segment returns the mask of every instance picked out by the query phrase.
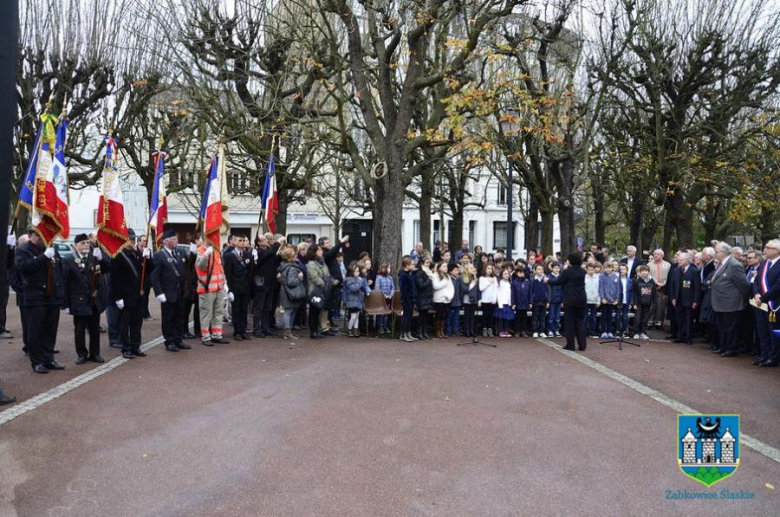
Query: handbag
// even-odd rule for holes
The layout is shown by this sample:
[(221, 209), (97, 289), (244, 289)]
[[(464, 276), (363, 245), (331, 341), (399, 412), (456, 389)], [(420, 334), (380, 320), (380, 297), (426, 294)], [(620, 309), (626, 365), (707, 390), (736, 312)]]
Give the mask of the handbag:
[(296, 287), (291, 288), (285, 283), (283, 286), (285, 290), (285, 294), (290, 301), (297, 301), (302, 300), (306, 298), (306, 291), (303, 283), (299, 283)]
[(312, 293), (309, 298), (309, 307), (319, 310), (323, 309), (325, 307), (326, 299), (324, 292), (321, 287), (315, 287)]

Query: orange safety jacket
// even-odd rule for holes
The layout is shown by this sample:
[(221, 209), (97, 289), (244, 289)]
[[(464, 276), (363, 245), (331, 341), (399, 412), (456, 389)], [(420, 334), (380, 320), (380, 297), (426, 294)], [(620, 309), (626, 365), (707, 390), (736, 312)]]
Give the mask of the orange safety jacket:
[(201, 294), (209, 292), (217, 292), (223, 290), (225, 285), (225, 278), (221, 258), (221, 254), (215, 250), (210, 255), (206, 268), (202, 269), (198, 266), (201, 262), (200, 258), (205, 254), (207, 247), (202, 245), (198, 249), (198, 258), (196, 261), (195, 267), (198, 279), (197, 288), (196, 293)]

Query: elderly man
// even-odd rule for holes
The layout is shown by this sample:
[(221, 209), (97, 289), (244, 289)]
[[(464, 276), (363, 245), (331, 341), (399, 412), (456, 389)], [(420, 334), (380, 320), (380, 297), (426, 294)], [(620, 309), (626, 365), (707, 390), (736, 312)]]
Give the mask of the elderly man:
[[(151, 257), (151, 249), (143, 248), (140, 252), (133, 244), (134, 233), (129, 232), (130, 240), (120, 252), (111, 261), (112, 284), (110, 306), (114, 306), (118, 310), (119, 328), (119, 338), (124, 358), (146, 357), (146, 353), (141, 350), (143, 314), (142, 298), (148, 297), (149, 281), (152, 274), (153, 263), (148, 261)], [(146, 271), (143, 265), (146, 259), (147, 263)]]
[(778, 319), (778, 312), (780, 308), (780, 240), (775, 239), (768, 242), (764, 249), (765, 260), (759, 269), (757, 280), (759, 284), (758, 288), (754, 290), (754, 303), (759, 304), (767, 304), (768, 311), (767, 316), (769, 331), (769, 339), (762, 342), (762, 351), (758, 365), (765, 367), (777, 367), (780, 362), (780, 337), (774, 335), (774, 331), (780, 330), (780, 323)]
[(182, 302), (182, 293), (184, 277), (185, 259), (177, 249), (178, 238), (174, 229), (164, 231), (162, 243), (164, 247), (154, 254), (151, 281), (157, 299), (161, 306), (162, 330), (166, 351), (177, 352), (181, 349), (192, 349), (189, 345), (183, 344), (182, 325), (184, 314)]
[(639, 265), (643, 265), (644, 263), (641, 259), (636, 256), (637, 252), (637, 248), (633, 245), (629, 245), (626, 249), (627, 256), (620, 261), (621, 264), (626, 264), (628, 271), (628, 278), (636, 278), (636, 270)]
[(421, 259), (424, 251), (424, 245), (421, 241), (416, 243), (414, 250), (410, 253), (410, 257), (411, 257), (414, 263), (415, 263)]
[(455, 261), (459, 263), (464, 255), (469, 254), (469, 240), (467, 239), (463, 239), (461, 245), (461, 249), (457, 251), (456, 255), (455, 256)]
[(698, 306), (701, 297), (700, 272), (691, 262), (691, 253), (680, 251), (678, 255), (678, 265), (674, 273), (673, 290), (670, 294), (672, 304), (676, 311), (678, 326), (678, 336), (675, 342), (692, 344), (692, 329), (693, 313)]
[(739, 314), (745, 309), (750, 292), (750, 285), (745, 275), (743, 266), (731, 255), (733, 249), (727, 244), (722, 242), (717, 245), (716, 256), (719, 262), (719, 266), (714, 272), (709, 282), (712, 306), (715, 316), (718, 333), (719, 348), (712, 353), (718, 353), (723, 357), (733, 357), (737, 355), (737, 343)]
[(269, 233), (264, 235), (258, 235), (255, 242), (255, 247), (252, 251), (253, 309), (253, 327), (252, 332), (254, 337), (263, 338), (270, 336), (276, 336), (273, 323), (274, 312), (273, 308), (274, 294), (279, 289), (276, 277), (280, 263), (278, 255), (278, 251), (285, 242), (284, 238), (275, 241), (273, 234)]
[[(696, 255), (701, 255), (701, 265), (697, 264), (700, 270), (701, 290), (702, 300), (709, 289), (709, 285), (706, 281), (715, 270), (715, 263), (716, 253), (714, 247), (706, 247)], [(719, 333), (716, 323), (701, 322), (699, 309), (694, 312), (694, 320), (697, 335), (705, 337), (708, 343), (714, 344), (711, 349), (714, 352), (719, 349)]]
[(663, 330), (666, 312), (667, 296), (667, 290), (666, 288), (671, 264), (664, 260), (664, 251), (661, 249), (655, 249), (652, 255), (652, 259), (648, 265), (651, 277), (654, 281), (657, 287), (657, 294), (655, 307), (651, 309), (651, 322), (650, 326), (655, 326)]

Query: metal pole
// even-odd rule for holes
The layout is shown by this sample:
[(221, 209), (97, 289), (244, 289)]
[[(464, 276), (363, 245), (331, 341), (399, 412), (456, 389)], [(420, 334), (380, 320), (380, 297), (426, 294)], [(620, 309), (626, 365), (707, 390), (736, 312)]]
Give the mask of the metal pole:
[[(8, 236), (8, 220), (10, 212), (10, 185), (13, 180), (13, 143), (14, 129), (17, 121), (16, 98), (17, 65), (18, 53), (18, 0), (7, 0), (0, 3), (0, 182), (0, 227)], [(5, 283), (7, 279), (6, 261), (7, 247), (0, 242), (0, 283)]]
[[(512, 261), (514, 242), (513, 244), (514, 237), (513, 224), (513, 156), (509, 156), (507, 198), (507, 235), (506, 240), (507, 244), (506, 257), (507, 261)], [(510, 154), (513, 155), (513, 144), (510, 140), (509, 145)]]

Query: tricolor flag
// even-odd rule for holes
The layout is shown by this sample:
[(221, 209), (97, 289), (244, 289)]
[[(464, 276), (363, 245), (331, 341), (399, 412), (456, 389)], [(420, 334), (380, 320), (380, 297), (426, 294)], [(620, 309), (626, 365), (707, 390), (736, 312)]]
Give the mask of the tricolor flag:
[(211, 162), (203, 194), (203, 199), (200, 211), (200, 217), (203, 228), (204, 240), (218, 249), (220, 249), (220, 233), (222, 224), (221, 181), (219, 170), (220, 155), (215, 155)]
[(43, 131), (43, 123), (38, 129), (33, 148), (30, 155), (27, 167), (21, 187), (19, 195), (19, 204), (30, 211), (33, 205), (35, 179), (38, 168), (38, 157), (41, 145), (41, 139)]
[(278, 212), (278, 197), (276, 183), (275, 172), (274, 155), (272, 151), (270, 156), (267, 173), (261, 200), (263, 213), (266, 224), (271, 233), (276, 233), (275, 220), (275, 216)]
[[(65, 191), (65, 202), (61, 203), (54, 182), (54, 164), (53, 155), (61, 133), (57, 126), (58, 119), (48, 109), (41, 117), (42, 126), (37, 140), (38, 146), (34, 154), (34, 177), (31, 208), (31, 225), (44, 241), (48, 247), (63, 230), (63, 218), (67, 222), (67, 187)], [(63, 128), (61, 145), (64, 145), (64, 130)]]
[(167, 222), (167, 200), (164, 179), (164, 161), (167, 156), (165, 152), (160, 150), (154, 153), (155, 163), (155, 170), (153, 190), (150, 206), (150, 212), (149, 227), (155, 230), (155, 241), (158, 247), (160, 247), (164, 230), (164, 226)]
[(69, 184), (67, 174), (67, 168), (65, 162), (65, 155), (64, 151), (67, 139), (67, 128), (68, 122), (67, 118), (63, 117), (58, 126), (52, 171), (53, 169), (53, 181), (57, 195), (58, 213), (58, 219), (62, 227), (60, 235), (63, 239), (69, 238), (69, 215), (68, 211), (69, 201)]
[(118, 142), (109, 134), (106, 138), (106, 156), (103, 174), (103, 192), (99, 203), (97, 216), (98, 224), (97, 240), (102, 249), (113, 258), (120, 252), (122, 248), (129, 240), (124, 212), (123, 199), (118, 171)]

